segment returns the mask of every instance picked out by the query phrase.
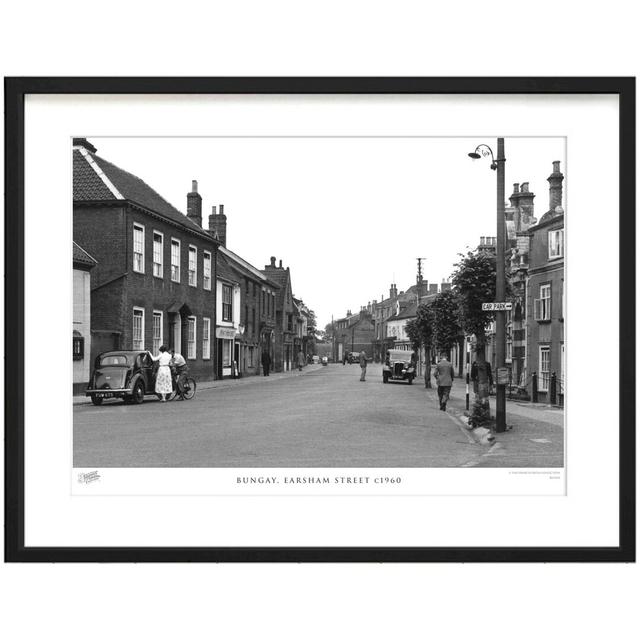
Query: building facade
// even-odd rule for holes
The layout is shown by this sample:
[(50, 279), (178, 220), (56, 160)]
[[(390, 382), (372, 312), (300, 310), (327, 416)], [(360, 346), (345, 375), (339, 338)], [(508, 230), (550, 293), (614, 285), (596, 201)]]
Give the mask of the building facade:
[(222, 245), (219, 250), (234, 273), (239, 285), (240, 296), (238, 317), (239, 321), (233, 349), (240, 376), (259, 375), (261, 370), (261, 355), (265, 350), (273, 360), (274, 353), (275, 307), (275, 299), (278, 286), (272, 282), (258, 269)]
[(73, 373), (73, 391), (74, 395), (82, 393), (85, 389), (90, 378), (91, 361), (91, 271), (97, 264), (96, 260), (77, 244), (73, 241), (72, 245), (73, 265), (73, 302), (72, 341)]
[(276, 372), (290, 371), (294, 365), (296, 356), (294, 340), (297, 331), (296, 327), (297, 323), (295, 306), (293, 300), (290, 271), (289, 267), (283, 268), (281, 259), (276, 267), (276, 257), (271, 257), (270, 264), (265, 266), (262, 272), (268, 280), (279, 286), (272, 299), (265, 300), (267, 304), (275, 304), (275, 320), (273, 332), (273, 345), (272, 366)]
[[(536, 224), (528, 229), (530, 237), (529, 262), (527, 289), (527, 346), (529, 371), (536, 374), (539, 401), (560, 403), (564, 402), (565, 376), (564, 310), (564, 289), (565, 281), (564, 258), (564, 210), (562, 206), (562, 185), (564, 177), (560, 170), (560, 161), (553, 161), (553, 171), (548, 179), (550, 184), (549, 209)], [(529, 379), (529, 390), (533, 391), (533, 383)]]
[(161, 344), (165, 344), (183, 354), (194, 377), (201, 380), (214, 379), (216, 356), (213, 334), (216, 317), (216, 260), (218, 241), (202, 227), (201, 200), (195, 180), (187, 197), (187, 215), (182, 214), (142, 180), (98, 156), (95, 147), (84, 139), (75, 139), (73, 150), (73, 195), (74, 207), (73, 226), (74, 240), (95, 258), (97, 263), (92, 273), (91, 292), (91, 360), (100, 352), (116, 349), (149, 350), (156, 355)]

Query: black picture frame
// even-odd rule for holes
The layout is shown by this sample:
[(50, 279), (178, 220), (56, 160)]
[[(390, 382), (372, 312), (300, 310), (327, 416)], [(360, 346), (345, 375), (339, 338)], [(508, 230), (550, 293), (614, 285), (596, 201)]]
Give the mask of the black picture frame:
[[(161, 77), (26, 77), (5, 79), (5, 489), (5, 561), (12, 562), (635, 562), (635, 279), (635, 77), (469, 77), (446, 78), (428, 77), (223, 77), (217, 78)], [(620, 201), (620, 258), (619, 263), (620, 335), (619, 442), (619, 545), (610, 547), (215, 547), (25, 547), (24, 424), (24, 257), (24, 146), (25, 136), (24, 103), (27, 94), (434, 94), (615, 94), (619, 97)]]

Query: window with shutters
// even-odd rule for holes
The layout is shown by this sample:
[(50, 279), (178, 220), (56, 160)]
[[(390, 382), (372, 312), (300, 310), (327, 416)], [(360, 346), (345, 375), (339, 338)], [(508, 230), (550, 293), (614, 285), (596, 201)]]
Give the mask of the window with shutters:
[(540, 321), (547, 321), (551, 320), (551, 283), (540, 285), (539, 290), (539, 298), (534, 300), (535, 310), (535, 320)]

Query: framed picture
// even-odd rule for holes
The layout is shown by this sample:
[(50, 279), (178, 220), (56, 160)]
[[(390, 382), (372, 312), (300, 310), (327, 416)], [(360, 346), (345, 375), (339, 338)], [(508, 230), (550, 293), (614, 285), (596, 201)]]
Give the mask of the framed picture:
[(631, 78), (7, 78), (5, 82), (6, 242), (6, 560), (11, 561), (440, 562), (635, 561), (635, 80)]

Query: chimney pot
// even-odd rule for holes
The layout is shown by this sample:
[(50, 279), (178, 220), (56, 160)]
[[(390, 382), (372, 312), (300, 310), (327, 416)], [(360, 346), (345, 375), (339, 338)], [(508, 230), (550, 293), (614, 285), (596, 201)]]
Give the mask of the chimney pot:
[(282, 259), (280, 259), (279, 262), (279, 268), (283, 268)]
[(556, 207), (562, 205), (562, 184), (564, 177), (560, 170), (560, 161), (553, 161), (553, 172), (547, 179), (550, 185), (549, 192), (549, 211), (555, 211)]
[(197, 192), (197, 181), (192, 179), (192, 191), (187, 194), (187, 217), (199, 227), (202, 228), (202, 198)]
[(275, 268), (276, 258), (275, 256), (271, 256), (270, 261), (270, 266)]
[(529, 184), (528, 182), (524, 182), (521, 186), (521, 192), (526, 193), (529, 191)]

